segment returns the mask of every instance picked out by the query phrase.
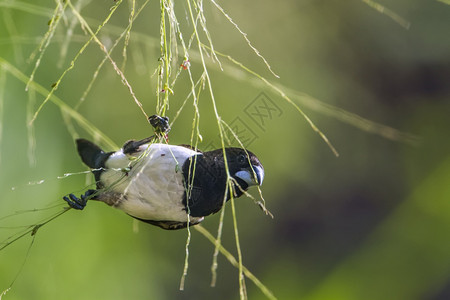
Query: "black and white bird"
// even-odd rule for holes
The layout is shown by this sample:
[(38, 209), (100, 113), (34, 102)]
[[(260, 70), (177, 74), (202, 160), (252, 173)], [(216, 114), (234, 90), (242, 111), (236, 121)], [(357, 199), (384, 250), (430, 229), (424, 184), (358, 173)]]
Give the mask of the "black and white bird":
[[(89, 190), (79, 198), (72, 194), (63, 198), (72, 208), (81, 209), (85, 207), (87, 200), (97, 200), (119, 209), (138, 220), (167, 229), (179, 229), (198, 224), (203, 221), (204, 217), (217, 212), (222, 208), (224, 201), (230, 199), (230, 189), (226, 189), (227, 183), (227, 173), (223, 150), (221, 149), (205, 152), (198, 151), (189, 146), (179, 146), (160, 143), (151, 143), (151, 138), (138, 141), (130, 140), (117, 152), (105, 152), (99, 147), (90, 141), (83, 139), (76, 140), (78, 152), (83, 162), (92, 169), (96, 182), (97, 190)], [(252, 152), (239, 148), (225, 148), (227, 165), (229, 173), (232, 178), (234, 198), (239, 197), (252, 185), (261, 185), (264, 177), (264, 169), (258, 158)]]

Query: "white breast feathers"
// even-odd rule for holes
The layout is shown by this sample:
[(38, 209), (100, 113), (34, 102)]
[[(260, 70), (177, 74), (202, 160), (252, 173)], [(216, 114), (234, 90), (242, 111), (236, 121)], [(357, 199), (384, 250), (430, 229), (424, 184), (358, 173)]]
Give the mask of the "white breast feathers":
[[(117, 203), (118, 208), (135, 217), (147, 220), (175, 221), (186, 222), (188, 217), (182, 202), (185, 190), (183, 182), (182, 166), (188, 158), (200, 153), (184, 147), (162, 144), (147, 144), (140, 147), (138, 152), (131, 155), (124, 154), (122, 150), (116, 152), (109, 157), (105, 164), (106, 169), (99, 178), (105, 187), (105, 193), (112, 192), (121, 194), (121, 199)], [(191, 222), (198, 218), (191, 217)]]

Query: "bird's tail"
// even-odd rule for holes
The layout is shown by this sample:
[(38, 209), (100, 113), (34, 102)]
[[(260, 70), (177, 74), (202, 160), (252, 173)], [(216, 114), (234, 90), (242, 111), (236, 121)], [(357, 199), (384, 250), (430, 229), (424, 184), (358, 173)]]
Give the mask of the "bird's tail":
[(93, 143), (87, 140), (83, 139), (76, 139), (77, 148), (78, 152), (83, 162), (88, 166), (95, 169), (103, 167), (104, 161), (109, 155), (103, 151), (100, 147)]

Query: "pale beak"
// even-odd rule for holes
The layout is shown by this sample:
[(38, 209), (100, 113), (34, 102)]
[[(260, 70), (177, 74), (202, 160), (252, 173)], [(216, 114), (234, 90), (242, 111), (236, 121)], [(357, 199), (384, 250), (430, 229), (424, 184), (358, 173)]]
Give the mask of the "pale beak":
[(258, 166), (252, 166), (249, 171), (248, 169), (247, 169), (236, 172), (235, 176), (241, 179), (246, 182), (249, 186), (256, 185), (261, 185), (263, 181), (264, 177), (264, 170), (262, 167)]

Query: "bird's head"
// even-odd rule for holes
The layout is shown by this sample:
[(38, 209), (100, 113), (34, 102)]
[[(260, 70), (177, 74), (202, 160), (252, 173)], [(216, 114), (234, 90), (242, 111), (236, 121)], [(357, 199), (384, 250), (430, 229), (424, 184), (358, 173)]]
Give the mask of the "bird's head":
[(262, 165), (256, 155), (249, 151), (239, 148), (226, 148), (227, 156), (227, 160), (229, 168), (230, 175), (236, 180), (241, 187), (245, 190), (250, 186), (257, 185), (261, 185), (263, 181), (264, 177), (264, 169)]

